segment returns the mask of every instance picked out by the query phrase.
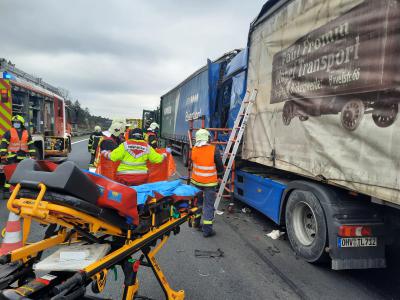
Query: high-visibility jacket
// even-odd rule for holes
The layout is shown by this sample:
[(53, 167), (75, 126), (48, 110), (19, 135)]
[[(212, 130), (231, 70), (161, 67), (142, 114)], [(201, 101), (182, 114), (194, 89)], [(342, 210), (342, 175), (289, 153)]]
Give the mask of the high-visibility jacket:
[(0, 151), (1, 155), (7, 155), (7, 159), (12, 159), (16, 158), (18, 160), (22, 160), (29, 156), (35, 156), (36, 150), (34, 146), (34, 143), (31, 138), (27, 130), (18, 131), (14, 128), (11, 128), (9, 131), (5, 132), (2, 138), (0, 147)]
[(214, 145), (207, 145), (209, 144), (199, 147), (193, 147), (191, 159), (192, 163), (191, 182), (196, 185), (201, 186), (215, 186), (218, 184), (217, 169), (214, 159), (216, 150)]
[(150, 131), (145, 134), (145, 140), (148, 144), (154, 148), (157, 148), (158, 144), (157, 134), (154, 132), (153, 132)]
[(20, 140), (17, 130), (15, 128), (11, 128), (10, 131), (11, 136), (10, 141), (8, 147), (8, 152), (16, 153), (19, 151), (28, 152), (29, 150), (28, 143), (29, 135), (27, 130), (23, 130), (22, 135)]
[(112, 151), (110, 155), (110, 159), (115, 162), (119, 161), (120, 163), (117, 170), (117, 175), (122, 174), (148, 174), (147, 160), (153, 163), (161, 163), (165, 156), (158, 153), (143, 140), (137, 140), (131, 139), (119, 145), (116, 149)]

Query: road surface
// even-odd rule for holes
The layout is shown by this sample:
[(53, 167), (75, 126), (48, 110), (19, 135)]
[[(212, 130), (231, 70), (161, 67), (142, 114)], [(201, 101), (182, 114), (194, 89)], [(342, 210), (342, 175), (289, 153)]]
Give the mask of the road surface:
[[(273, 240), (267, 237), (266, 233), (279, 228), (265, 217), (254, 211), (245, 214), (241, 210), (243, 204), (235, 202), (235, 212), (218, 216), (215, 222), (216, 236), (205, 240), (200, 233), (183, 224), (180, 235), (172, 236), (157, 258), (171, 285), (175, 290), (184, 289), (188, 299), (351, 299), (400, 299), (400, 260), (399, 249), (390, 249), (388, 256), (388, 268), (381, 270), (333, 271), (327, 266), (317, 266), (306, 263), (294, 255), (287, 240)], [(163, 293), (150, 270), (143, 267), (139, 270), (140, 294), (153, 299), (163, 299)], [(87, 151), (87, 140), (78, 137), (84, 141), (74, 143), (69, 158), (83, 168), (87, 166), (89, 155)], [(122, 294), (122, 281), (121, 270), (118, 270), (118, 277), (115, 281), (114, 275), (110, 271), (106, 289), (102, 296), (118, 300)], [(195, 258), (194, 249), (205, 250), (214, 250), (221, 249), (224, 253), (223, 258)], [(6, 222), (7, 214), (4, 201), (0, 213), (1, 226)], [(44, 230), (38, 229), (31, 235), (30, 240), (40, 239)], [(178, 159), (177, 166), (179, 175), (185, 175), (186, 171)]]

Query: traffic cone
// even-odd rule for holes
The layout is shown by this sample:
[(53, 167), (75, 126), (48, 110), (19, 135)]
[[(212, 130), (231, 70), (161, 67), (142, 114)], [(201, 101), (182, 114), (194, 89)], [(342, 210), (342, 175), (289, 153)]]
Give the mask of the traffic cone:
[(0, 255), (4, 255), (23, 246), (22, 241), (22, 233), (21, 228), (20, 217), (12, 212), (10, 212), (9, 215), (5, 231), (5, 235), (0, 249)]

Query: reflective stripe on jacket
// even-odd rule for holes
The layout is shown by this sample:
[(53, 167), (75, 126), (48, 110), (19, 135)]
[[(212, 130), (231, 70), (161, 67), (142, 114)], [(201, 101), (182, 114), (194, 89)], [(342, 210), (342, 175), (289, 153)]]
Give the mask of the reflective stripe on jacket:
[(120, 161), (121, 162), (117, 170), (117, 174), (147, 174), (148, 170), (146, 162), (149, 161), (152, 163), (160, 163), (164, 160), (164, 156), (158, 153), (143, 140), (135, 140), (131, 139), (119, 145), (116, 149), (112, 151), (110, 155), (110, 159), (115, 162)]
[(8, 147), (8, 152), (16, 153), (19, 151), (29, 152), (28, 142), (29, 138), (29, 135), (27, 130), (23, 130), (22, 135), (20, 140), (17, 130), (15, 128), (11, 128), (10, 131), (11, 136), (10, 141)]
[(218, 184), (217, 169), (214, 160), (214, 155), (216, 150), (214, 145), (207, 145), (209, 144), (199, 147), (193, 147), (192, 152), (192, 165), (191, 182), (196, 185), (203, 186), (215, 186)]

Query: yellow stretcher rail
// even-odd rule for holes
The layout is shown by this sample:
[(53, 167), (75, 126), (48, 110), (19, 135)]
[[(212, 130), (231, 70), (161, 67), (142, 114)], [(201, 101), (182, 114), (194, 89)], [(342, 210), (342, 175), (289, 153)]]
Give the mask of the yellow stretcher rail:
[[(99, 292), (103, 291), (106, 282), (108, 271), (116, 265), (121, 265), (124, 271), (125, 281), (124, 300), (131, 300), (137, 295), (139, 284), (136, 275), (140, 265), (150, 267), (161, 286), (167, 299), (184, 299), (185, 294), (183, 290), (177, 291), (173, 290), (168, 283), (155, 257), (168, 240), (171, 232), (179, 234), (179, 226), (188, 221), (192, 221), (197, 209), (191, 201), (188, 208), (180, 212), (179, 216), (174, 215), (173, 205), (171, 205), (169, 220), (156, 227), (156, 209), (150, 209), (152, 223), (147, 233), (139, 235), (131, 229), (124, 230), (97, 218), (76, 209), (45, 201), (46, 187), (43, 183), (38, 185), (40, 190), (36, 199), (17, 197), (21, 189), (21, 184), (17, 184), (7, 204), (9, 210), (21, 216), (23, 220), (23, 247), (0, 257), (0, 264), (12, 264), (28, 268), (32, 268), (33, 263), (39, 260), (43, 251), (67, 242), (73, 243), (86, 237), (101, 241), (102, 237), (113, 237), (106, 242), (111, 244), (112, 251), (96, 262), (85, 267), (75, 273), (48, 288), (48, 292), (52, 299), (80, 299), (85, 292), (85, 288), (90, 282), (94, 291)], [(44, 224), (53, 226), (58, 225), (58, 229), (51, 235), (40, 241), (26, 245), (31, 226), (32, 220)], [(33, 297), (36, 293), (21, 295), (30, 289), (18, 288), (14, 292), (29, 299), (41, 299)], [(143, 253), (140, 259), (135, 262), (131, 256), (139, 252)], [(14, 290), (6, 291), (12, 293)]]

